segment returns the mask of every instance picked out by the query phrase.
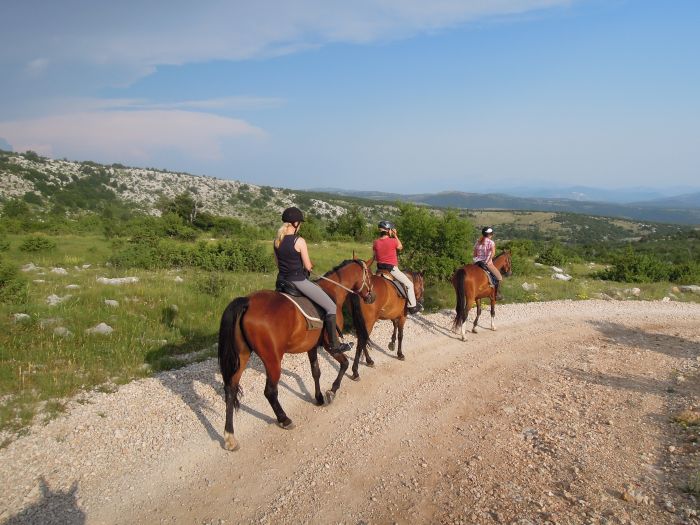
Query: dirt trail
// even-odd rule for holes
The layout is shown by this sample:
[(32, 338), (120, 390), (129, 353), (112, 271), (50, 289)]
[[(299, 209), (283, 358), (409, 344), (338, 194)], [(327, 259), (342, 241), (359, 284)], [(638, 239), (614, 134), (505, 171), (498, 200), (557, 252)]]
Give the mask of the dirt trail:
[[(311, 400), (312, 379), (305, 355), (286, 358), (279, 399), (298, 428), (288, 431), (277, 428), (263, 394), (264, 380), (259, 362), (252, 362), (244, 376), (243, 408), (236, 416), (236, 434), (242, 450), (231, 453), (222, 449), (223, 407), (214, 360), (124, 386), (116, 394), (92, 394), (72, 404), (66, 416), (33, 430), (0, 452), (1, 519), (14, 523), (235, 523), (239, 522), (372, 523), (698, 523), (696, 499), (681, 490), (692, 472), (700, 469), (697, 443), (689, 441), (688, 432), (670, 422), (670, 416), (684, 408), (699, 410), (700, 305), (671, 303), (564, 302), (500, 306), (496, 333), (486, 329), (462, 342), (448, 330), (449, 314), (422, 315), (406, 325), (405, 362), (398, 362), (388, 350), (373, 348), (377, 368), (360, 367), (361, 382), (346, 380), (332, 406), (316, 407)], [(372, 338), (385, 349), (389, 336), (389, 323), (377, 326)], [(332, 382), (334, 362), (323, 358), (322, 388)]]

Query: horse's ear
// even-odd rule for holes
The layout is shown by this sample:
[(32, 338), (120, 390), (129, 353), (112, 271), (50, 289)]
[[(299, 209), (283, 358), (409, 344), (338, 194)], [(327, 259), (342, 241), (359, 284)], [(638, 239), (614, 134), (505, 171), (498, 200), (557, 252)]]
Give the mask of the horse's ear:
[(365, 262), (368, 268), (370, 268), (374, 262), (374, 256), (371, 257), (371, 258), (366, 261)]
[(354, 249), (353, 248), (352, 255), (353, 260), (356, 260), (357, 259), (356, 254)]

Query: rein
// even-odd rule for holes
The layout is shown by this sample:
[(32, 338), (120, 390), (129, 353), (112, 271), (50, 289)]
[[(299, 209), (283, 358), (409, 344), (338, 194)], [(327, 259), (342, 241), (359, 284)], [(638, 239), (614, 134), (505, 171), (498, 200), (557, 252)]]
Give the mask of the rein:
[(366, 272), (367, 268), (363, 260), (357, 264), (361, 264), (363, 269), (363, 283), (361, 288), (357, 291), (351, 289), (338, 282), (331, 279), (323, 275), (315, 274), (317, 273), (312, 272), (318, 279), (322, 279), (327, 281), (347, 291), (347, 292), (359, 295), (366, 286), (371, 293), (371, 286), (367, 283), (367, 279)]

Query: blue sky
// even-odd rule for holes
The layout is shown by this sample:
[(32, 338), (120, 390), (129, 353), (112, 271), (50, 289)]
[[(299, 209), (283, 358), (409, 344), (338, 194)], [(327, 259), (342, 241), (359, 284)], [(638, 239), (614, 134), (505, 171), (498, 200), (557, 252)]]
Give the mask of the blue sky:
[(366, 0), (351, 2), (312, 0), (254, 2), (211, 1), (198, 4), (183, 1), (117, 2), (66, 0), (62, 2), (5, 1), (0, 27), (0, 140), (20, 151), (31, 149), (50, 156), (158, 167), (293, 188), (329, 187), (410, 192), (450, 190), (478, 191), (547, 184), (610, 187), (700, 187), (700, 3), (695, 1), (595, 0)]

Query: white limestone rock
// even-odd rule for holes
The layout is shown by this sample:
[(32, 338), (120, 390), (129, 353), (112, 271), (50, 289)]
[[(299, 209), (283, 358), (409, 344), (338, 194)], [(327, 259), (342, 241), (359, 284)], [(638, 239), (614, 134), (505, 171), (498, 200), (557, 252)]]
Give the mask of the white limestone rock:
[(85, 332), (86, 334), (95, 335), (110, 335), (114, 330), (112, 327), (103, 322), (102, 322), (94, 327), (86, 329)]

